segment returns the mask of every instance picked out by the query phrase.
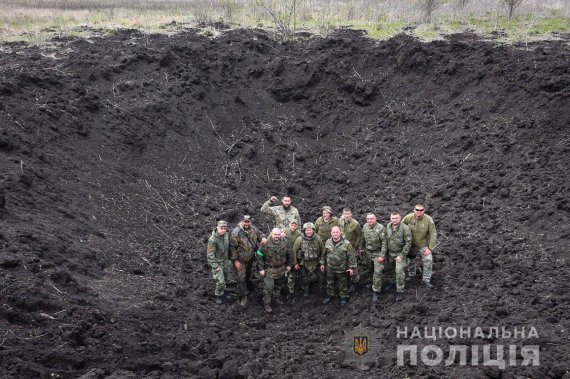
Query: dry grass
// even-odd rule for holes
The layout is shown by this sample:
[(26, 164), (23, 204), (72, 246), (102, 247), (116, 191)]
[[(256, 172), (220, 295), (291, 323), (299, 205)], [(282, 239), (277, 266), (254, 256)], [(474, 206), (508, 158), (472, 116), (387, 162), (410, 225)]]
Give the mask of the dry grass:
[[(534, 37), (547, 38), (554, 32), (570, 32), (570, 0), (524, 0), (516, 10), (512, 21), (507, 20), (507, 11), (503, 0), (441, 0), (431, 15), (429, 25), (425, 24), (425, 14), (420, 0), (296, 0), (294, 26), (324, 33), (342, 26), (367, 29), (373, 38), (387, 38), (402, 31), (405, 26), (417, 26), (414, 32), (421, 37), (434, 38), (443, 33), (470, 30), (478, 31), (483, 34), (502, 29), (508, 37), (517, 40)], [(85, 34), (83, 26), (106, 29), (123, 28), (139, 28), (151, 32), (165, 31), (164, 26), (174, 21), (179, 24), (190, 26), (217, 21), (229, 22), (244, 26), (272, 27), (279, 23), (277, 18), (286, 15), (291, 8), (292, 0), (128, 0), (3, 0), (0, 4), (0, 41), (25, 40), (36, 41), (58, 34)], [(529, 35), (524, 36), (525, 29)]]

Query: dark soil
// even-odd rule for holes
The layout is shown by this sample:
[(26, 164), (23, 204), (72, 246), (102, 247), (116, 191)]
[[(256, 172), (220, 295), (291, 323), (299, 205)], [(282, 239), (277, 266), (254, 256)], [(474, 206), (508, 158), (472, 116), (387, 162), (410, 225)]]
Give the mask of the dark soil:
[[(427, 44), (403, 35), (384, 42), (371, 41), (357, 32), (339, 32), (326, 38), (305, 36), (295, 43), (278, 43), (261, 30), (236, 30), (209, 38), (191, 30), (171, 37), (128, 31), (90, 40), (60, 39), (52, 49), (5, 43), (0, 53), (0, 376), (17, 378), (234, 377), (368, 377), (559, 378), (569, 376), (569, 182), (570, 54), (567, 42), (542, 42), (532, 46), (506, 47), (463, 34)], [(366, 212), (375, 211), (385, 223), (393, 209), (408, 213), (416, 202), (425, 202), (437, 225), (440, 236), (432, 292), (415, 281), (407, 286), (405, 301), (395, 304), (391, 289), (376, 308), (371, 305), (369, 289), (360, 288), (345, 308), (321, 305), (322, 295), (296, 299), (270, 316), (264, 314), (259, 290), (244, 311), (235, 303), (217, 307), (213, 301), (213, 283), (205, 257), (205, 241), (217, 218), (235, 225), (241, 214), (250, 213), (265, 232), (271, 225), (258, 211), (263, 201), (289, 192), (303, 219), (314, 221), (325, 203), (337, 212), (349, 205), (362, 223)], [(419, 345), (439, 344), (447, 359), (450, 344), (540, 345), (540, 366), (507, 366), (504, 371), (481, 365), (398, 366), (396, 362), (397, 328), (431, 326), (537, 328), (539, 339), (420, 340)], [(378, 331), (382, 353), (362, 371), (346, 363), (338, 346), (345, 332), (359, 325)], [(233, 279), (228, 290), (237, 291)]]

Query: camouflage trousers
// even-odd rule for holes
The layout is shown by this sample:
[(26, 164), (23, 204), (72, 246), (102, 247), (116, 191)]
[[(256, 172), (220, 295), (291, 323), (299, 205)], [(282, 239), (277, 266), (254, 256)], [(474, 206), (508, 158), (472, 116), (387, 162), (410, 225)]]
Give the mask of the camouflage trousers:
[(239, 297), (247, 296), (253, 288), (253, 284), (251, 281), (251, 273), (252, 269), (253, 261), (248, 262), (240, 262), (241, 266), (239, 270), (235, 269), (236, 276), (237, 278)]
[(404, 292), (405, 280), (405, 274), (404, 270), (406, 263), (405, 258), (401, 260), (398, 264), (395, 260), (396, 257), (388, 255), (387, 258), (388, 258), (387, 271), (387, 276), (390, 280), (394, 280), (396, 284), (396, 288), (397, 292)]
[(274, 278), (270, 275), (267, 275), (264, 279), (263, 302), (267, 304), (271, 302), (272, 298), (276, 298), (280, 296), (282, 289), (286, 287), (287, 283), (287, 277), (283, 276), (278, 278)]
[(417, 254), (415, 258), (407, 258), (407, 263), (409, 275), (413, 277), (416, 273), (417, 268), (420, 267), (422, 268), (422, 280), (426, 282), (430, 282), (433, 271), (433, 254), (429, 254), (427, 257), (423, 255), (424, 250), (425, 252), (426, 247), (421, 248), (417, 250)]
[(308, 268), (306, 265), (302, 265), (300, 269), (297, 274), (300, 281), (301, 286), (304, 290), (309, 288), (311, 283), (318, 283), (318, 272), (320, 272), (317, 265)]
[(347, 277), (347, 273), (345, 272), (339, 273), (335, 273), (327, 269), (326, 280), (327, 278), (327, 294), (330, 296), (336, 296), (337, 290), (340, 298), (348, 298)]
[(212, 273), (215, 284), (215, 290), (214, 292), (215, 296), (223, 296), (226, 286), (226, 282), (228, 278), (229, 272), (231, 265), (231, 260), (227, 260), (223, 262), (218, 262), (220, 270), (212, 269)]
[(372, 290), (375, 292), (381, 292), (383, 280), (383, 273), (385, 266), (387, 258), (385, 258), (384, 262), (378, 262), (378, 257), (374, 257), (373, 259), (372, 257), (374, 267), (373, 272)]

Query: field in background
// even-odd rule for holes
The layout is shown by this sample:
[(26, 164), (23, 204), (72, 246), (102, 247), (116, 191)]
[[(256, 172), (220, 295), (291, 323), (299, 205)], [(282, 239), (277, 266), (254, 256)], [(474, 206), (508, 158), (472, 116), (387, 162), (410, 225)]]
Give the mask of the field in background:
[(296, 30), (306, 29), (323, 34), (340, 27), (366, 29), (371, 37), (385, 39), (404, 31), (424, 39), (435, 39), (444, 34), (469, 30), (485, 35), (494, 34), (506, 42), (556, 38), (557, 33), (570, 33), (570, 0), (523, 0), (511, 20), (507, 18), (508, 11), (502, 0), (436, 0), (437, 5), (431, 14), (427, 14), (425, 4), (431, 0), (296, 0), (187, 0), (41, 0), (3, 0), (0, 4), (0, 41), (11, 41), (22, 40), (38, 43), (57, 35), (80, 35), (86, 37), (95, 33), (110, 32), (117, 28), (137, 28), (150, 32), (166, 32), (189, 26), (205, 26), (219, 21), (250, 27), (275, 28), (276, 32), (282, 36)]

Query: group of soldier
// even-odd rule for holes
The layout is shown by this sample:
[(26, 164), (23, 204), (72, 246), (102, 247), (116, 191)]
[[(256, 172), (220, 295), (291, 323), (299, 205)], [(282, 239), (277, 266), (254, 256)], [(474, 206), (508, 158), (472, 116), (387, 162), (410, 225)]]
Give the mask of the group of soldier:
[[(272, 313), (272, 300), (279, 304), (283, 304), (281, 293), (286, 286), (292, 295), (297, 284), (301, 287), (303, 297), (309, 297), (311, 284), (326, 282), (325, 306), (330, 304), (337, 295), (340, 299), (340, 305), (346, 305), (349, 294), (361, 280), (359, 272), (366, 273), (372, 278), (372, 303), (379, 303), (382, 290), (395, 284), (396, 290), (396, 301), (401, 301), (404, 297), (405, 282), (421, 270), (422, 285), (429, 289), (433, 288), (431, 281), (433, 262), (432, 252), (436, 245), (436, 229), (432, 218), (426, 214), (424, 204), (416, 204), (412, 212), (403, 218), (399, 212), (391, 212), (389, 223), (385, 226), (379, 223), (375, 214), (368, 213), (363, 227), (352, 216), (351, 208), (344, 208), (341, 217), (335, 217), (330, 206), (322, 207), (322, 216), (315, 221), (302, 224), (298, 210), (291, 205), (291, 196), (284, 196), (281, 200), (281, 205), (273, 205), (279, 200), (274, 195), (260, 207), (262, 213), (272, 218), (275, 226), (268, 237), (253, 225), (250, 215), (244, 215), (238, 225), (228, 234), (226, 221), (219, 220), (207, 242), (207, 257), (214, 278), (216, 303), (223, 304), (227, 297), (225, 289), (229, 272), (233, 268), (237, 276), (239, 304), (246, 307), (248, 296), (254, 288), (251, 278), (254, 263), (264, 284), (263, 297), (266, 312)], [(383, 288), (384, 271), (390, 279)]]

